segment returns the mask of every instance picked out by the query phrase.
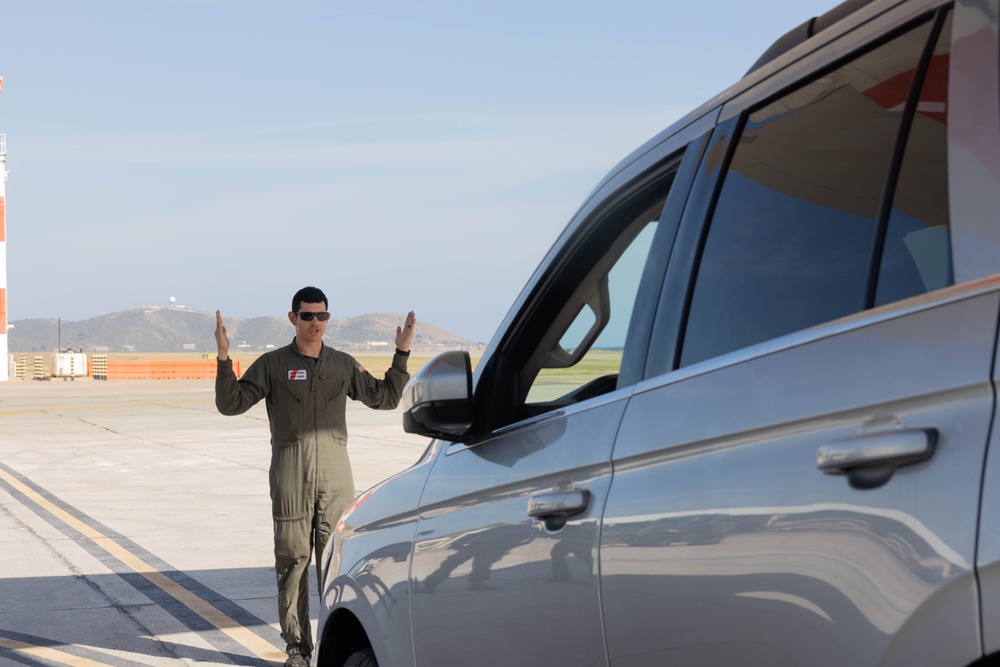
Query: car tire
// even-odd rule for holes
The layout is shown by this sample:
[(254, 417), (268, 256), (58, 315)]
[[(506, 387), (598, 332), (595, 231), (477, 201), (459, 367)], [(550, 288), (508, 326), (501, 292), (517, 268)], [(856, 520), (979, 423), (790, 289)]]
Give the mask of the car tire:
[(364, 649), (351, 654), (343, 664), (343, 667), (379, 667), (373, 652), (371, 649)]

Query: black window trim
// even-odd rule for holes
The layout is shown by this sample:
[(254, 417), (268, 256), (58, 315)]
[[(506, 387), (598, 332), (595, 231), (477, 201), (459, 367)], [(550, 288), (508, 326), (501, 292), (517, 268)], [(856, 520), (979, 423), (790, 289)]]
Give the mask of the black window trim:
[(864, 309), (868, 310), (874, 308), (885, 242), (895, 194), (917, 108), (931, 61), (952, 6), (946, 5), (937, 9), (933, 18), (934, 23), (920, 58), (903, 112), (893, 149), (893, 153), (882, 188), (876, 221), (876, 231), (868, 273)]
[[(707, 234), (709, 220), (714, 209), (721, 177), (728, 165), (734, 146), (737, 126), (742, 127), (742, 115), (726, 119), (689, 145), (688, 151), (696, 156), (690, 188), (686, 195), (657, 303), (650, 333), (643, 378), (647, 379), (676, 369), (691, 296), (701, 247)], [(699, 151), (690, 150), (700, 141)], [(724, 151), (721, 160), (717, 150)]]

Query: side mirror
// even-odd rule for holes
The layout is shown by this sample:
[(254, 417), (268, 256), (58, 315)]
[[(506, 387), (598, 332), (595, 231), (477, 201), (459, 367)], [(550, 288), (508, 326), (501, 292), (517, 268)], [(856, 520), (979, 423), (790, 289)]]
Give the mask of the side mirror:
[(472, 377), (470, 355), (465, 351), (450, 351), (437, 356), (422, 367), (410, 380), (404, 388), (402, 399), (404, 409), (403, 426), (405, 431), (430, 437), (456, 440), (467, 434), (472, 424)]

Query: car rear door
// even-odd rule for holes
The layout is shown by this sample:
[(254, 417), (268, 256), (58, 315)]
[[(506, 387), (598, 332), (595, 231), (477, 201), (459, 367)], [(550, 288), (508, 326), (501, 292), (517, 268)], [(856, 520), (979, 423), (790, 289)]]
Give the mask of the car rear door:
[(871, 47), (858, 44), (848, 59), (722, 123), (708, 154), (730, 151), (725, 167), (705, 161), (680, 229), (651, 341), (648, 369), (625, 411), (613, 458), (615, 473), (604, 516), (601, 540), (601, 584), (609, 657), (612, 665), (754, 665), (841, 666), (966, 665), (981, 655), (974, 565), (981, 471), (993, 410), (992, 368), (1000, 298), (996, 278), (954, 284), (967, 250), (951, 248), (955, 233), (949, 217), (949, 163), (949, 106), (962, 103), (948, 96), (953, 12), (912, 13), (903, 5), (849, 39), (863, 40), (884, 29)]

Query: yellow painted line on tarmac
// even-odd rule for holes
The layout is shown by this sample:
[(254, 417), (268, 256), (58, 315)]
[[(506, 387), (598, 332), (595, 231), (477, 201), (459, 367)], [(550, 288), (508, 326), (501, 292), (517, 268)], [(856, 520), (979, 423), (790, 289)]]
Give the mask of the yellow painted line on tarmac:
[(114, 667), (109, 663), (99, 662), (48, 647), (36, 646), (0, 636), (0, 647), (7, 648), (18, 652), (35, 656), (72, 667)]
[(236, 622), (214, 606), (155, 569), (140, 558), (120, 545), (113, 539), (101, 533), (52, 503), (5, 471), (0, 468), (0, 477), (36, 503), (82, 534), (133, 570), (194, 612), (255, 655), (265, 660), (281, 662), (288, 656), (266, 640)]

